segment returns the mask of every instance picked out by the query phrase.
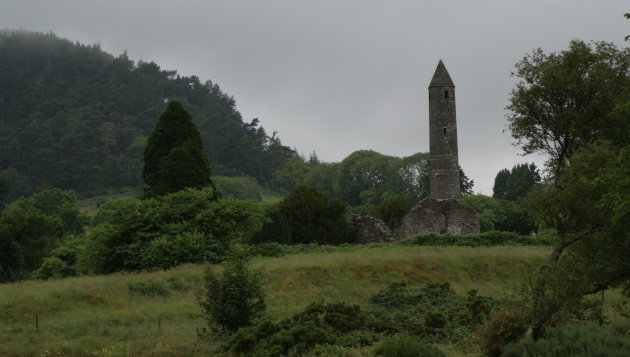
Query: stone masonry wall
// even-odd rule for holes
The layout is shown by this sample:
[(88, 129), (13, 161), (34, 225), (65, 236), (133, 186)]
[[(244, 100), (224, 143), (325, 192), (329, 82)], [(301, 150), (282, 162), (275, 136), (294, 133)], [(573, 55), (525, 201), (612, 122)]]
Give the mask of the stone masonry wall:
[(440, 200), (432, 198), (426, 198), (416, 205), (410, 211), (403, 219), (401, 226), (392, 232), (393, 236), (399, 239), (424, 233), (441, 233), (462, 234), (479, 233), (480, 229), (479, 220), (479, 214), (471, 208), (463, 205), (458, 200), (452, 199), (448, 199)]
[(391, 231), (384, 222), (374, 217), (367, 215), (351, 214), (346, 216), (346, 220), (357, 229), (358, 241), (363, 244), (367, 243), (382, 242), (387, 242), (396, 240), (392, 235)]

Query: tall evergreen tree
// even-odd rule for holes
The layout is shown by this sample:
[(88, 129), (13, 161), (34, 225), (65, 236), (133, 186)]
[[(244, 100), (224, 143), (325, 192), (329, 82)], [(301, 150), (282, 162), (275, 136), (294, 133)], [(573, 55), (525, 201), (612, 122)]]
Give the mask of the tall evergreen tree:
[(511, 170), (503, 169), (496, 175), (493, 190), (493, 197), (513, 201), (526, 196), (529, 191), (535, 186), (541, 182), (541, 178), (535, 163), (529, 164), (516, 164)]
[(200, 132), (193, 123), (190, 115), (178, 101), (171, 101), (166, 109), (162, 114), (152, 133), (149, 137), (144, 152), (144, 167), (143, 171), (144, 187), (144, 197), (149, 198), (175, 192), (185, 188), (202, 188), (208, 186), (214, 187), (210, 178), (210, 166), (206, 155), (203, 150)]

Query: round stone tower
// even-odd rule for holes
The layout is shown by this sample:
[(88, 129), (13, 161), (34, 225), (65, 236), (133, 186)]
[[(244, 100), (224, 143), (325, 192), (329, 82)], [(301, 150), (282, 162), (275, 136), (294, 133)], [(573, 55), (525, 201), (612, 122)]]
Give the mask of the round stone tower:
[(436, 199), (459, 199), (460, 195), (456, 116), (455, 97), (455, 86), (443, 62), (440, 60), (429, 86), (429, 115), (430, 155), (429, 159), (430, 179), (430, 197)]

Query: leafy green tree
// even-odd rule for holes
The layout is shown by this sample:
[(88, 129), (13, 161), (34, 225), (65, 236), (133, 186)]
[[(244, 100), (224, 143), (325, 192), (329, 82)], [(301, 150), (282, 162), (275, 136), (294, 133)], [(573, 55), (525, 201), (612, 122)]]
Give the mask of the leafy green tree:
[(334, 182), (338, 169), (339, 163), (319, 163), (318, 165), (312, 166), (305, 176), (303, 184), (312, 187), (331, 196), (334, 196)]
[(630, 264), (627, 258), (630, 245), (630, 212), (628, 203), (628, 169), (630, 162), (630, 146), (619, 150), (607, 142), (598, 142), (584, 147), (573, 155), (564, 173), (556, 178), (556, 184), (534, 189), (528, 196), (526, 202), (546, 225), (556, 230), (557, 238), (548, 261), (531, 280), (532, 303), (531, 308), (533, 335), (536, 339), (544, 335), (545, 328), (557, 314), (569, 313), (578, 306), (584, 296), (622, 285), (630, 287)]
[(533, 216), (523, 205), (521, 201), (508, 201), (482, 195), (467, 195), (460, 198), (461, 203), (474, 209), (480, 214), (480, 228), (481, 232), (485, 232), (494, 230), (515, 232), (520, 234), (525, 235), (537, 230), (536, 222)]
[(7, 205), (0, 215), (0, 243), (2, 254), (0, 261), (0, 281), (10, 281), (28, 278), (30, 273), (39, 267), (44, 259), (49, 255), (54, 247), (60, 244), (63, 240), (82, 233), (87, 220), (80, 212), (73, 192), (54, 189), (42, 191), (27, 198), (21, 198)]
[(255, 179), (245, 176), (237, 177), (213, 176), (213, 181), (224, 198), (230, 198), (246, 200), (260, 201), (262, 200), (261, 193), (262, 189)]
[(460, 186), (460, 191), (461, 195), (469, 195), (473, 194), (474, 181), (466, 176), (462, 168), (460, 166), (459, 170)]
[(179, 191), (185, 188), (195, 188), (200, 189), (207, 186), (213, 186), (210, 177), (210, 167), (206, 156), (203, 150), (200, 133), (193, 123), (190, 114), (183, 108), (182, 104), (176, 101), (171, 101), (166, 109), (162, 114), (147, 142), (144, 154), (145, 163), (143, 173), (143, 178), (145, 183), (144, 192), (144, 198), (153, 197)]
[(554, 176), (561, 173), (570, 157), (581, 147), (598, 139), (612, 140), (617, 145), (625, 145), (627, 141), (627, 121), (622, 118), (610, 117), (610, 113), (615, 106), (627, 101), (630, 94), (630, 48), (618, 49), (613, 43), (599, 42), (587, 43), (574, 39), (569, 45), (569, 49), (561, 52), (546, 54), (539, 48), (523, 58), (516, 66), (514, 75), (521, 79), (511, 94), (510, 103), (507, 108), (510, 112), (507, 116), (511, 133), (526, 154), (540, 152), (549, 155), (548, 166)]
[(396, 158), (384, 155), (371, 150), (361, 150), (353, 153), (347, 157), (339, 164), (333, 187), (335, 196), (351, 205), (357, 205), (369, 203), (373, 204), (380, 202), (382, 194), (386, 189), (386, 183), (389, 182), (390, 176), (389, 166), (396, 160)]
[(288, 219), (291, 229), (292, 243), (304, 243), (337, 244), (356, 241), (356, 235), (352, 228), (345, 220), (346, 204), (338, 199), (331, 198), (327, 195), (307, 186), (299, 186), (291, 191), (288, 196), (279, 203), (280, 210)]
[(499, 172), (495, 178), (495, 181), (493, 189), (493, 197), (495, 198), (513, 201), (517, 199), (525, 197), (526, 195), (533, 187), (541, 182), (541, 177), (534, 163), (530, 164), (517, 164), (510, 170), (504, 169)]
[(211, 328), (218, 326), (227, 331), (234, 332), (242, 327), (249, 326), (263, 313), (266, 307), (260, 272), (252, 271), (247, 265), (247, 261), (243, 254), (236, 252), (226, 263), (222, 275), (217, 274), (210, 268), (206, 271), (205, 280), (205, 286), (206, 290), (204, 299), (200, 303)]
[(275, 186), (286, 190), (290, 190), (303, 182), (305, 177), (311, 168), (299, 158), (287, 158), (280, 167), (273, 172), (273, 176), (271, 183)]

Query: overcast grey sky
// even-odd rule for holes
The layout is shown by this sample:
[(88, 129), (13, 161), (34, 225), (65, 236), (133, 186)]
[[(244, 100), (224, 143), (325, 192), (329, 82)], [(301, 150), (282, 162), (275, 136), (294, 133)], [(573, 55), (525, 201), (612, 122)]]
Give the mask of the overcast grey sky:
[(491, 194), (494, 177), (500, 169), (543, 158), (520, 157), (506, 128), (505, 111), (509, 94), (517, 80), (509, 76), (516, 61), (539, 46), (546, 51), (564, 50), (572, 39), (612, 41), (619, 46), (627, 46), (623, 39), (630, 31), (630, 22), (622, 17), (630, 8), (629, 0), (458, 0), (425, 1), (383, 0), (179, 0), (0, 0), (0, 27), (49, 32), (85, 44), (100, 43), (103, 50), (119, 56), (125, 49), (132, 60), (156, 61), (163, 69), (175, 70), (184, 75), (198, 75), (202, 81), (211, 80), (236, 99), (237, 107), (247, 122), (256, 116), (268, 132), (278, 131), (284, 144), (295, 148), (307, 156), (314, 149), (322, 161), (339, 161), (357, 149), (372, 149), (384, 154), (399, 156), (428, 151), (428, 85), (439, 59), (443, 60), (456, 86), (460, 164), (470, 178), (474, 179), (476, 192)]

